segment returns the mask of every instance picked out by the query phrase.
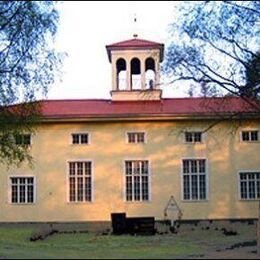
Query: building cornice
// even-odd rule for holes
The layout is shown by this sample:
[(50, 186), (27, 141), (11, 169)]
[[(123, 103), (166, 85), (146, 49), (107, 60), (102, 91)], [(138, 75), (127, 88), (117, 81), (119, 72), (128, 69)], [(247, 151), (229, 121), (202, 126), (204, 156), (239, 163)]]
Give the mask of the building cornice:
[(121, 115), (117, 116), (113, 115), (113, 116), (109, 115), (109, 116), (105, 115), (91, 116), (83, 116), (79, 117), (75, 116), (65, 117), (61, 115), (52, 117), (45, 117), (40, 119), (40, 122), (45, 123), (50, 123), (73, 122), (120, 122), (124, 121), (128, 122), (139, 121), (180, 121), (184, 120), (185, 121), (190, 120), (188, 121), (203, 120), (229, 120), (233, 119), (233, 120), (260, 119), (260, 114), (254, 113), (240, 114), (239, 115), (233, 114), (224, 114), (214, 115), (210, 114), (198, 115), (194, 114), (194, 115), (187, 114), (177, 115), (159, 114), (161, 115)]

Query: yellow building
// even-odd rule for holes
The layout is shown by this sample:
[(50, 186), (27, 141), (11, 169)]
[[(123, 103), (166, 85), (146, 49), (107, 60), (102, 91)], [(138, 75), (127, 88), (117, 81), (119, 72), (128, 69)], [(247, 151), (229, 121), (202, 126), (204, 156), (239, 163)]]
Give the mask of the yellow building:
[[(0, 166), (0, 222), (61, 222), (110, 221), (111, 213), (124, 212), (129, 216), (153, 216), (158, 220), (164, 219), (165, 208), (172, 195), (182, 213), (182, 220), (211, 220), (256, 218), (260, 191), (260, 124), (259, 115), (247, 106), (246, 102), (237, 97), (217, 98), (162, 98), (162, 91), (160, 87), (160, 63), (163, 59), (164, 45), (153, 42), (134, 38), (106, 46), (109, 60), (112, 67), (112, 81), (111, 100), (51, 100), (41, 101), (43, 116), (42, 123), (36, 126), (36, 133), (25, 135), (21, 142), (29, 143), (30, 152), (35, 161), (33, 169), (24, 163), (20, 168), (12, 167), (7, 169), (5, 165)], [(235, 116), (242, 113), (242, 118)]]

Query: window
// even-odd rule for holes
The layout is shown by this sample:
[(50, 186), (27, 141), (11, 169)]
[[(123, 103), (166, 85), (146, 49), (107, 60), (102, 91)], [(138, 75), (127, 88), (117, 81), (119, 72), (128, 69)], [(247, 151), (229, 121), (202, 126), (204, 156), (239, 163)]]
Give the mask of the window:
[(88, 133), (83, 133), (85, 134), (72, 134), (72, 144), (89, 144), (89, 137)]
[(127, 86), (127, 79), (126, 81), (127, 75), (126, 66), (126, 62), (123, 58), (119, 58), (116, 63), (117, 77), (117, 90), (126, 90)]
[(155, 80), (156, 76), (155, 69), (155, 62), (153, 58), (150, 57), (145, 60), (145, 88), (150, 90), (154, 88), (155, 88)]
[(127, 132), (128, 138), (128, 143), (145, 143), (145, 133), (143, 132), (129, 132), (128, 134)]
[(20, 135), (15, 135), (15, 141), (16, 145), (22, 145), (26, 146), (31, 145), (31, 134), (18, 134)]
[(185, 132), (185, 142), (189, 143), (193, 143), (202, 142), (202, 133), (200, 132)]
[(183, 193), (183, 199), (186, 200), (206, 200), (207, 198), (207, 188), (206, 167), (206, 160), (204, 159), (186, 159), (182, 161), (183, 165), (182, 169)]
[(84, 161), (80, 162), (69, 162), (69, 201), (72, 202), (91, 202), (92, 200), (92, 162), (90, 161)]
[(34, 203), (35, 196), (34, 191), (34, 177), (10, 177), (11, 183), (11, 203)]
[(241, 172), (239, 173), (240, 189), (240, 198), (245, 200), (250, 199), (259, 199), (260, 197), (260, 172)]
[(149, 162), (145, 160), (145, 161), (140, 160), (136, 160), (134, 161), (125, 161), (125, 172), (126, 194), (126, 201), (149, 201), (149, 185), (150, 181), (149, 166)]
[(242, 131), (242, 133), (241, 138), (242, 136), (242, 141), (258, 141), (259, 139), (259, 135), (257, 130), (253, 130), (255, 131)]
[(141, 63), (139, 59), (137, 58), (133, 58), (130, 63), (130, 84), (131, 90), (134, 90), (141, 89)]

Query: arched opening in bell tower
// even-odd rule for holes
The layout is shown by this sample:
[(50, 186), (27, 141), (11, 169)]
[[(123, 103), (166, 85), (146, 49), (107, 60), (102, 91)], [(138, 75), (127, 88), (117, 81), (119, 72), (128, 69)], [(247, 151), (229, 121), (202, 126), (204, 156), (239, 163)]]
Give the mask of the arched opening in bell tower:
[(126, 66), (126, 62), (123, 58), (119, 58), (116, 63), (117, 75), (117, 90), (126, 90), (127, 88), (127, 82), (126, 77), (127, 79)]
[(148, 89), (155, 89), (155, 63), (154, 59), (150, 57), (145, 60), (145, 88)]
[(135, 90), (140, 89), (141, 89), (141, 69), (140, 60), (137, 58), (133, 58), (131, 61), (131, 89)]

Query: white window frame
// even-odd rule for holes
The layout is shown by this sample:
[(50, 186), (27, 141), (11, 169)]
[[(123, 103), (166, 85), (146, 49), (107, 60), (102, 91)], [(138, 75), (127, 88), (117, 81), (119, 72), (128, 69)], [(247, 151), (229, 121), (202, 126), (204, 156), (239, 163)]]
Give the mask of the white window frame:
[[(91, 159), (87, 159), (83, 158), (85, 159), (72, 159), (66, 160), (66, 168), (67, 188), (66, 200), (68, 204), (87, 204), (94, 203), (95, 200), (94, 195), (94, 161)], [(91, 162), (91, 201), (70, 201), (70, 184), (69, 180), (70, 176), (70, 170), (69, 163), (71, 163), (72, 162)]]
[[(182, 157), (180, 161), (181, 169), (181, 173), (180, 171), (181, 176), (180, 180), (181, 180), (181, 201), (187, 203), (194, 202), (199, 203), (208, 202), (210, 199), (209, 177), (209, 170), (208, 159), (205, 157)], [(206, 179), (205, 177), (206, 187), (206, 198), (202, 200), (200, 199), (195, 200), (193, 199), (188, 199), (190, 200), (184, 199), (184, 193), (183, 176), (183, 170), (184, 172), (183, 165), (183, 160), (205, 160), (205, 173)]]
[[(198, 130), (185, 130), (183, 133), (183, 137), (185, 145), (186, 144), (190, 144), (194, 145), (196, 144), (200, 144), (204, 143), (204, 137), (205, 133), (202, 132), (204, 131)], [(194, 136), (193, 134), (193, 138), (192, 136), (193, 140), (190, 142), (186, 141), (186, 133), (190, 133), (192, 134), (197, 133), (201, 133), (201, 140), (200, 142), (194, 141)]]
[[(70, 144), (73, 146), (87, 146), (91, 144), (91, 136), (89, 132), (72, 132), (70, 135)], [(88, 136), (88, 143), (82, 143), (74, 144), (73, 141), (73, 135), (84, 135), (87, 134)], [(81, 138), (80, 136), (80, 140), (81, 142)]]
[[(237, 184), (238, 192), (238, 200), (243, 201), (241, 202), (246, 201), (244, 202), (249, 201), (258, 201), (260, 198), (251, 198), (243, 199), (241, 196), (241, 191), (240, 186), (241, 188), (240, 177), (240, 173), (260, 173), (260, 169), (256, 170), (242, 170), (238, 171), (237, 176), (237, 180), (238, 186)], [(249, 192), (249, 189), (248, 190)]]
[[(36, 185), (37, 185), (36, 180), (36, 176), (32, 175), (9, 175), (8, 177), (7, 175), (8, 191), (8, 203), (12, 205), (31, 205), (35, 204), (37, 200), (36, 199), (36, 192), (37, 190)], [(34, 192), (33, 202), (12, 202), (12, 185), (11, 178), (33, 178), (33, 194)], [(27, 193), (25, 193), (26, 195), (27, 198)]]
[[(138, 144), (136, 145), (141, 144), (146, 144), (147, 142), (147, 132), (145, 131), (139, 130), (137, 131), (129, 131), (125, 132), (125, 135), (126, 143), (131, 145), (133, 144), (135, 145)], [(143, 133), (144, 135), (144, 142), (136, 142), (138, 141), (131, 143), (130, 143), (128, 138), (128, 134), (137, 134), (139, 133)]]
[[(260, 133), (259, 129), (242, 129), (240, 132), (240, 142), (245, 143), (259, 143), (260, 141)], [(249, 138), (250, 136), (250, 140), (243, 140), (243, 132), (254, 132), (255, 131), (259, 132), (258, 133), (258, 140), (253, 140), (252, 142), (251, 137), (251, 133), (250, 133)]]
[[(123, 163), (123, 168), (122, 166), (123, 172), (122, 178), (123, 180), (123, 201), (126, 203), (146, 203), (150, 203), (152, 200), (152, 173), (151, 160), (148, 158), (125, 158), (122, 163)], [(126, 197), (126, 161), (148, 161), (148, 190), (149, 188), (148, 195), (148, 200), (142, 200), (136, 201), (134, 200), (128, 201)]]

